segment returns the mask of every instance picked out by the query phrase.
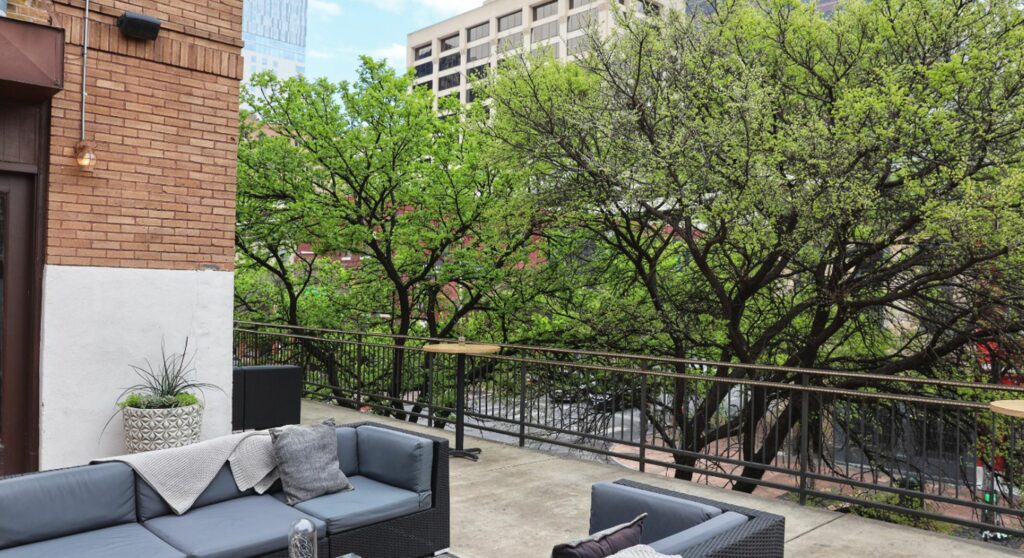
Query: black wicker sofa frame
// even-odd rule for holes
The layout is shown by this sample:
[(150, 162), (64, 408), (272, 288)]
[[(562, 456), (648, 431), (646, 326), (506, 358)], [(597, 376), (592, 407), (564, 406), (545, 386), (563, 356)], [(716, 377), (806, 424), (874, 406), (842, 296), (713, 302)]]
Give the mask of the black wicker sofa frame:
[[(189, 547), (199, 541), (217, 540), (230, 546), (210, 551), (219, 556), (287, 558), (286, 537), (281, 538), (295, 518), (306, 517), (314, 520), (325, 535), (318, 540), (318, 555), (330, 557), (354, 552), (364, 558), (421, 558), (439, 553), (450, 547), (448, 440), (370, 422), (338, 426), (339, 458), (357, 490), (327, 496), (313, 510), (286, 506), (280, 493), (261, 496), (238, 491), (227, 464), (188, 513), (176, 517), (151, 487), (123, 463), (106, 463), (0, 478), (0, 558), (30, 558), (74, 555), (80, 558), (125, 558), (145, 555), (149, 558), (184, 558), (207, 555), (203, 550)], [(356, 453), (376, 454), (375, 461), (354, 462)], [(356, 512), (368, 499), (375, 510), (368, 516)], [(218, 530), (217, 521), (226, 518), (233, 527)], [(402, 477), (411, 468), (417, 472), (407, 475), (416, 485), (409, 487)], [(235, 519), (249, 515), (241, 530)], [(258, 535), (264, 535), (258, 551), (253, 544)]]

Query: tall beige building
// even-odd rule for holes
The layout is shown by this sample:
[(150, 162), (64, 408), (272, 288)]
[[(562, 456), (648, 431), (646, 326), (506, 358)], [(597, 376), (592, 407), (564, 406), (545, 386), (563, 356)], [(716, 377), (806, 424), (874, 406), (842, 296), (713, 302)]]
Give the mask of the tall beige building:
[(557, 57), (571, 57), (582, 48), (584, 31), (594, 22), (600, 30), (609, 30), (612, 20), (612, 3), (616, 2), (626, 8), (650, 14), (659, 12), (667, 7), (684, 6), (683, 0), (485, 0), (482, 6), (409, 34), (407, 42), (407, 63), (416, 73), (416, 84), (434, 89), (439, 96), (455, 94), (465, 103), (473, 100), (473, 92), (469, 84), (473, 76), (483, 73), (503, 55), (522, 48), (529, 49), (545, 46), (551, 48)]

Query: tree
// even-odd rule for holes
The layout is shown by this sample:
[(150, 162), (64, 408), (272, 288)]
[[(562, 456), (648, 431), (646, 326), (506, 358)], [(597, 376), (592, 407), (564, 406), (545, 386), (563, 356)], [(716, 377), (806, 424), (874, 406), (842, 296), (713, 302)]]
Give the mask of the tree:
[[(382, 62), (364, 58), (356, 83), (298, 79), (279, 81), (270, 74), (258, 75), (243, 100), (260, 126), (271, 133), (244, 136), (242, 155), (247, 200), (241, 206), (256, 205), (255, 220), (240, 223), (239, 251), (278, 278), (292, 307), (316, 272), (316, 258), (292, 258), (283, 264), (279, 254), (308, 241), (316, 254), (354, 254), (361, 265), (344, 273), (344, 304), (365, 316), (375, 316), (396, 336), (388, 394), (395, 402), (408, 387), (403, 381), (405, 336), (422, 332), (434, 337), (451, 337), (468, 314), (486, 307), (487, 301), (528, 270), (526, 264), (541, 217), (533, 208), (527, 181), (519, 171), (494, 165), (485, 154), (484, 138), (470, 122), (486, 117), (481, 111), (465, 112), (451, 98), (437, 100), (440, 116), (431, 91), (413, 87), (410, 75), (397, 75)], [(264, 248), (262, 259), (245, 239), (253, 235)], [(286, 277), (299, 275), (291, 285)]]
[[(655, 18), (617, 13), (617, 31), (606, 39), (589, 34), (590, 50), (574, 65), (526, 55), (507, 61), (486, 88), (496, 110), (492, 136), (542, 176), (544, 203), (590, 234), (598, 257), (614, 263), (631, 281), (620, 289), (639, 299), (666, 355), (707, 357), (721, 362), (828, 368), (893, 376), (962, 377), (975, 362), (979, 344), (1019, 348), (1024, 319), (1024, 273), (1021, 159), (1024, 147), (1024, 16), (1014, 1), (906, 0), (850, 1), (829, 17), (796, 0), (710, 2), (706, 11)], [(682, 381), (671, 384), (673, 416), (690, 436), (667, 439), (685, 478), (702, 450), (717, 440), (743, 431), (742, 459), (768, 465), (800, 420), (802, 402), (779, 391), (747, 398), (735, 428), (717, 428), (711, 421), (735, 385), (711, 383), (692, 409)], [(723, 379), (780, 379), (752, 368), (722, 365), (712, 372)], [(863, 388), (867, 381), (817, 379), (834, 387)], [(744, 468), (743, 476), (757, 481), (766, 469), (757, 465)], [(810, 420), (832, 411), (811, 400)], [(756, 484), (738, 481), (734, 488), (750, 491)]]

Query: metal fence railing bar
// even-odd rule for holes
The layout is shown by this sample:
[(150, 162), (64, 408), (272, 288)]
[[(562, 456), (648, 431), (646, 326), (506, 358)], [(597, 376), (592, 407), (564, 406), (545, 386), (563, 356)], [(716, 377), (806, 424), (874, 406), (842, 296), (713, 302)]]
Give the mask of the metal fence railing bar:
[[(909, 374), (895, 376), (527, 346), (502, 344), (500, 354), (469, 357), (466, 378), (466, 432), (494, 439), (612, 461), (644, 471), (712, 485), (779, 496), (787, 494), (799, 502), (832, 501), (907, 517), (919, 523), (938, 522), (1024, 537), (1024, 501), (1019, 487), (1024, 478), (1024, 445), (1018, 440), (1016, 421), (988, 411), (990, 400), (1024, 398), (1024, 387), (952, 381)], [(236, 364), (295, 364), (305, 368), (307, 396), (442, 428), (454, 423), (456, 385), (454, 356), (423, 351), (424, 344), (447, 340), (245, 322), (236, 323), (233, 335)]]

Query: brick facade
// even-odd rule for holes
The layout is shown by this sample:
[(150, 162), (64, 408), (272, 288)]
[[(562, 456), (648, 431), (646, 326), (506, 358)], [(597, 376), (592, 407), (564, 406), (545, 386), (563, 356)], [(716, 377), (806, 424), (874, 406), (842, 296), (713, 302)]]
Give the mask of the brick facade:
[(11, 18), (26, 21), (43, 24), (50, 24), (53, 11), (53, 6), (51, 0), (9, 0), (7, 8), (7, 16)]
[[(9, 0), (9, 16), (65, 28), (65, 89), (52, 100), (46, 262), (55, 265), (167, 269), (233, 269), (233, 237), (239, 81), (242, 75), (241, 40), (242, 0), (92, 0), (89, 37), (86, 137), (99, 159), (93, 172), (83, 172), (75, 165), (74, 150), (80, 135), (80, 106), (84, 0)], [(159, 17), (164, 25), (157, 41), (145, 42), (124, 38), (114, 26), (115, 18), (126, 10)]]

